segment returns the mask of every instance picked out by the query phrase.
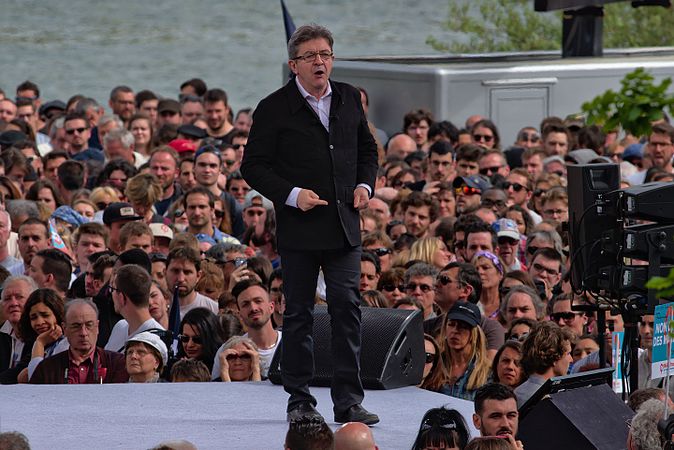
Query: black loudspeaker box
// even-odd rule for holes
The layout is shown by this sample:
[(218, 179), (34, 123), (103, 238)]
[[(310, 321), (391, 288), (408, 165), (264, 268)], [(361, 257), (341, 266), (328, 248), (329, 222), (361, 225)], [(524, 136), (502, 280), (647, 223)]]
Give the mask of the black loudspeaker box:
[(607, 384), (598, 385), (558, 392), (550, 395), (539, 402), (533, 408), (520, 422), (518, 436), (526, 449), (565, 450), (616, 450), (626, 448), (628, 430), (627, 421), (635, 415), (612, 390)]
[[(361, 327), (362, 333), (361, 356), (361, 380), (365, 389), (390, 389), (420, 384), (425, 361), (425, 354), (423, 332), (423, 316), (421, 312), (386, 308), (361, 307), (362, 315)], [(331, 333), (330, 318), (325, 305), (317, 305), (314, 310), (313, 340), (314, 348), (314, 377), (310, 386), (330, 386), (333, 372), (333, 361), (331, 349)], [(272, 360), (268, 375), (273, 384), (282, 384), (280, 363), (283, 347), (281, 343)]]

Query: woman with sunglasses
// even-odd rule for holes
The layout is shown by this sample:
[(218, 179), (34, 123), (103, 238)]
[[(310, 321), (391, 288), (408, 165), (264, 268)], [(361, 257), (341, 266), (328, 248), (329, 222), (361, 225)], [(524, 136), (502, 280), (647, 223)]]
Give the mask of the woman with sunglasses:
[(395, 268), (381, 273), (377, 286), (377, 290), (381, 292), (387, 301), (388, 305), (392, 306), (396, 301), (405, 297), (405, 291), (404, 276), (405, 270), (402, 268)]
[(251, 339), (241, 336), (233, 336), (223, 345), (216, 356), (220, 362), (220, 372), (219, 376), (221, 381), (226, 382), (253, 381), (261, 381), (260, 358), (257, 346)]
[(439, 346), (436, 340), (430, 334), (424, 334), (425, 358), (422, 379), (418, 387), (433, 391), (438, 391), (442, 385), (436, 386), (432, 385), (429, 381), (429, 376), (436, 368), (439, 364), (443, 364), (441, 358), (441, 354)]
[(494, 319), (498, 317), (500, 302), (499, 285), (505, 273), (505, 265), (501, 258), (491, 252), (485, 251), (478, 251), (473, 257), (471, 262), (476, 268), (480, 276), (482, 283), (482, 289), (478, 305), (481, 311), (486, 317)]
[(500, 148), (500, 136), (496, 125), (491, 121), (487, 119), (483, 119), (474, 124), (471, 130), (471, 136), (473, 143), (487, 149)]
[(97, 179), (96, 186), (109, 186), (115, 189), (119, 193), (119, 197), (123, 200), (124, 192), (128, 179), (133, 177), (138, 173), (135, 167), (127, 161), (119, 159), (115, 159), (107, 163)]
[(214, 360), (218, 348), (223, 344), (217, 316), (210, 311), (204, 308), (196, 308), (187, 312), (183, 318), (180, 325), (180, 329), (177, 358), (182, 359), (187, 358), (201, 361), (212, 371)]

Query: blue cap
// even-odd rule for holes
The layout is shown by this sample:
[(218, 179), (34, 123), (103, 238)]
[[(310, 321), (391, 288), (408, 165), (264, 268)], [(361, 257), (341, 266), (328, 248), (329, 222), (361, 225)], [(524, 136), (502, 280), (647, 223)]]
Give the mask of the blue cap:
[(626, 147), (622, 155), (622, 159), (629, 162), (634, 159), (643, 159), (643, 144), (638, 143), (634, 143)]
[(465, 184), (467, 186), (472, 188), (479, 189), (482, 193), (488, 189), (492, 187), (492, 185), (488, 178), (482, 175), (476, 175), (472, 175), (463, 177), (457, 177), (454, 179), (453, 186), (454, 188), (458, 188)]

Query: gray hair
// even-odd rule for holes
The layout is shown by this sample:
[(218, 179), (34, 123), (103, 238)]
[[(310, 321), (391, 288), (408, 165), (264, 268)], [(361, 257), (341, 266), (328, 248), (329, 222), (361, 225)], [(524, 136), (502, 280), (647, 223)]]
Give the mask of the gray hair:
[(97, 110), (101, 107), (96, 100), (92, 98), (83, 98), (77, 102), (77, 105), (74, 111), (80, 114), (86, 114), (86, 112), (92, 108)]
[(8, 200), (6, 203), (6, 209), (10, 216), (15, 218), (20, 215), (25, 215), (29, 218), (40, 219), (40, 214), (36, 202), (22, 199), (18, 199), (16, 200)]
[(426, 263), (420, 263), (415, 264), (408, 268), (404, 275), (404, 283), (408, 284), (413, 277), (418, 277), (425, 276), (432, 277), (434, 281), (439, 272), (438, 269), (433, 266)]
[(116, 115), (104, 115), (99, 119), (98, 126), (99, 128), (103, 127), (108, 124), (108, 123), (113, 122), (117, 125), (117, 128), (123, 128), (123, 123), (120, 118)]
[(657, 425), (658, 421), (663, 418), (664, 408), (664, 403), (657, 399), (649, 399), (641, 405), (633, 419), (630, 431), (634, 448), (638, 450), (649, 450), (662, 449), (665, 442), (658, 430)]
[(92, 300), (83, 298), (77, 298), (68, 301), (65, 305), (64, 318), (66, 317), (69, 310), (74, 307), (80, 305), (87, 305), (92, 308), (95, 312), (97, 319), (99, 315), (99, 311), (96, 305)]
[(537, 238), (549, 242), (553, 244), (554, 248), (562, 257), (562, 266), (564, 263), (564, 257), (562, 239), (560, 235), (555, 231), (540, 230), (530, 233), (527, 237), (527, 250), (529, 247), (531, 242)]
[(23, 275), (14, 275), (7, 278), (2, 284), (2, 292), (1, 299), (4, 300), (6, 291), (7, 288), (12, 284), (20, 281), (26, 283), (29, 289), (28, 295), (35, 291), (38, 287), (35, 281), (31, 278), (27, 276)]
[(334, 40), (330, 31), (325, 27), (315, 24), (310, 24), (301, 26), (295, 30), (290, 39), (287, 46), (289, 59), (293, 59), (298, 56), (299, 46), (303, 43), (312, 40), (322, 38), (327, 41), (331, 49), (333, 48)]
[(104, 141), (104, 146), (108, 146), (111, 142), (116, 141), (121, 142), (122, 146), (127, 149), (133, 148), (134, 141), (134, 137), (132, 133), (124, 128), (117, 128), (112, 130), (105, 136)]
[(545, 305), (535, 290), (528, 286), (522, 285), (513, 286), (506, 295), (501, 303), (500, 309), (502, 317), (505, 318), (509, 302), (512, 296), (517, 293), (522, 293), (527, 295), (531, 298), (536, 314), (536, 318), (539, 320), (543, 318), (545, 311)]
[(223, 351), (234, 347), (239, 344), (247, 344), (254, 348), (257, 351), (259, 351), (258, 347), (250, 338), (243, 336), (237, 336), (239, 335), (230, 337), (223, 345), (222, 348)]

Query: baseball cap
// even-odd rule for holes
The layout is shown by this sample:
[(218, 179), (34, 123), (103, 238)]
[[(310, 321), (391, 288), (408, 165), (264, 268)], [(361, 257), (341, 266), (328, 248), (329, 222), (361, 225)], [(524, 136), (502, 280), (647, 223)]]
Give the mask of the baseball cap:
[(467, 302), (457, 302), (447, 314), (447, 320), (457, 320), (466, 323), (472, 327), (475, 327), (479, 325), (481, 321), (481, 314), (479, 308), (474, 304)]
[(174, 139), (168, 143), (168, 147), (169, 146), (179, 153), (191, 152), (195, 152), (197, 149), (196, 144), (192, 141), (185, 139)]
[(170, 227), (162, 223), (151, 223), (149, 226), (153, 234), (153, 237), (162, 237), (170, 239), (173, 239), (173, 232)]
[(123, 252), (119, 255), (118, 260), (122, 265), (133, 264), (137, 265), (143, 268), (150, 274), (152, 274), (152, 263), (148, 254), (144, 250), (136, 248), (133, 248)]
[(501, 218), (494, 222), (492, 226), (496, 232), (498, 237), (508, 237), (520, 241), (520, 234), (516, 222), (510, 219), (505, 218)]
[(144, 343), (152, 347), (158, 351), (161, 356), (162, 362), (162, 367), (165, 367), (168, 361), (168, 351), (166, 346), (159, 336), (150, 332), (146, 331), (137, 334), (127, 339), (126, 347), (128, 348), (129, 344), (135, 342), (139, 342)]
[(0, 145), (3, 149), (11, 146), (16, 143), (20, 141), (27, 140), (28, 136), (24, 133), (20, 131), (14, 130), (8, 130), (0, 133)]
[(202, 128), (198, 127), (193, 124), (184, 124), (179, 126), (176, 133), (196, 139), (203, 139), (208, 136), (207, 132)]
[(158, 102), (157, 109), (158, 115), (164, 112), (168, 112), (179, 113), (180, 111), (180, 105), (178, 101), (171, 99), (166, 98), (162, 99)]
[(643, 149), (644, 145), (639, 143), (634, 143), (626, 147), (622, 155), (623, 162), (624, 161), (632, 162), (635, 159), (643, 159)]
[(199, 243), (208, 243), (212, 245), (216, 245), (217, 242), (212, 237), (208, 235), (203, 233), (200, 233), (195, 235), (195, 237)]
[(130, 204), (125, 202), (116, 202), (111, 204), (104, 210), (103, 219), (104, 224), (109, 226), (115, 222), (128, 220), (130, 221), (143, 219), (138, 215)]
[(476, 174), (468, 176), (461, 177), (457, 177), (454, 179), (453, 186), (454, 188), (458, 188), (464, 185), (473, 188), (478, 189), (482, 192), (492, 187), (491, 182), (485, 176)]
[(244, 201), (243, 208), (244, 210), (252, 206), (263, 207), (268, 210), (273, 209), (273, 203), (268, 199), (258, 192), (254, 190), (250, 190), (246, 195)]
[(60, 100), (52, 100), (41, 105), (38, 112), (40, 116), (44, 116), (49, 110), (57, 110), (65, 112), (66, 108), (66, 104)]

